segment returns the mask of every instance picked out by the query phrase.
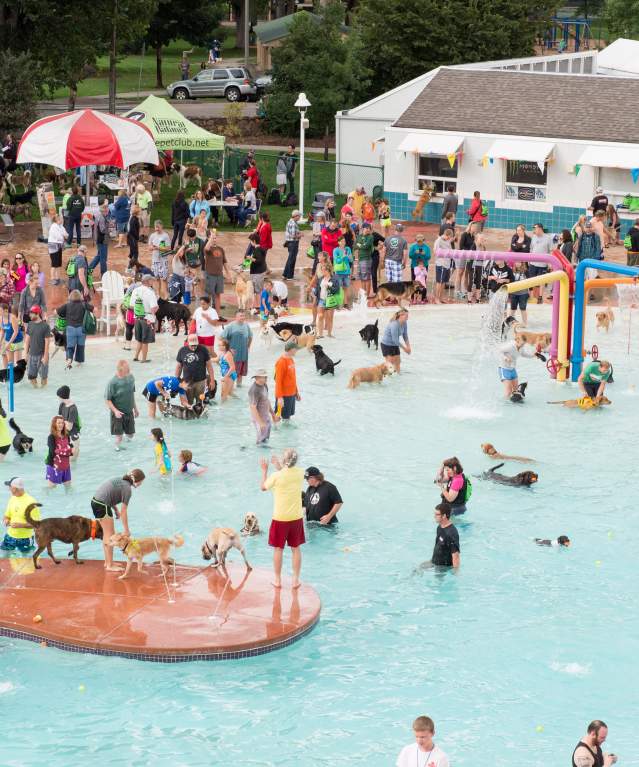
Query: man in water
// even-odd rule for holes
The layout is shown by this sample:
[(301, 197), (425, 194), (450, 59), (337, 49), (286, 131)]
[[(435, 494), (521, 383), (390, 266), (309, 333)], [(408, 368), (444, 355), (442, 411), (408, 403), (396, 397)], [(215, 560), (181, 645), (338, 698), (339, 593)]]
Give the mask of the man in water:
[(592, 362), (584, 368), (578, 379), (579, 386), (585, 395), (593, 399), (603, 396), (606, 384), (610, 378), (612, 373), (612, 367), (609, 361), (602, 360)]
[(610, 767), (617, 762), (617, 756), (613, 754), (604, 754), (601, 747), (606, 739), (608, 732), (607, 724), (600, 720), (594, 720), (588, 726), (587, 733), (580, 741), (577, 745), (573, 753), (572, 762), (572, 767)]
[(317, 522), (322, 526), (331, 525), (338, 522), (336, 515), (343, 505), (342, 497), (335, 485), (325, 480), (324, 476), (317, 467), (311, 466), (306, 469), (304, 476), (308, 484), (307, 490), (304, 494), (302, 504), (305, 510), (307, 521)]
[(445, 767), (449, 767), (449, 761), (447, 756), (433, 741), (435, 726), (433, 720), (427, 716), (419, 716), (412, 724), (416, 742), (403, 748), (396, 761), (396, 767)]
[(434, 518), (438, 525), (436, 533), (436, 538), (431, 563), (435, 566), (439, 566), (459, 568), (460, 564), (460, 556), (459, 535), (457, 530), (450, 520), (452, 509), (451, 505), (447, 502), (442, 502), (435, 507)]

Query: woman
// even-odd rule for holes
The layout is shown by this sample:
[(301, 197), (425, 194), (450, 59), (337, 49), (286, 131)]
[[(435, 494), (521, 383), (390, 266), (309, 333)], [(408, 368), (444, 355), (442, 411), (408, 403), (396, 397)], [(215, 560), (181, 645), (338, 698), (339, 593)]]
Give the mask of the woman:
[[(472, 259), (461, 259), (455, 262), (455, 273), (454, 271), (456, 298), (461, 299), (468, 298), (468, 302), (471, 303), (469, 293), (472, 293)], [(465, 230), (461, 233), (459, 241), (459, 250), (465, 250), (472, 251), (476, 250), (476, 240), (477, 226), (472, 222), (467, 224)]]
[(177, 241), (178, 246), (182, 247), (183, 238), (186, 225), (189, 218), (190, 212), (189, 206), (186, 201), (183, 190), (179, 190), (172, 204), (171, 215), (171, 223), (173, 227), (173, 234), (171, 242), (171, 249), (174, 249)]
[(408, 313), (406, 309), (400, 308), (393, 316), (390, 322), (386, 325), (381, 342), (381, 349), (384, 359), (388, 364), (392, 364), (396, 372), (399, 373), (401, 366), (400, 349), (404, 350), (406, 354), (410, 355), (412, 350), (409, 342), (407, 325)]
[(583, 214), (579, 216), (577, 222), (573, 226), (571, 230), (572, 239), (575, 244), (579, 237), (584, 234), (585, 228), (585, 224), (587, 220), (587, 215)]
[(208, 201), (204, 197), (202, 190), (197, 190), (189, 206), (190, 217), (194, 222), (198, 219), (201, 212), (205, 211), (207, 224), (210, 216), (210, 206)]
[(42, 310), (42, 318), (46, 321), (46, 303), (45, 292), (39, 285), (38, 275), (33, 273), (29, 275), (26, 289), (21, 292), (19, 302), (19, 315), (25, 325), (29, 322), (29, 315), (30, 309), (34, 306), (40, 306)]
[(36, 275), (37, 281), (38, 286), (44, 290), (45, 286), (45, 277), (43, 272), (41, 271), (40, 266), (38, 261), (32, 261), (29, 267), (29, 276)]
[(607, 229), (609, 237), (609, 241), (608, 245), (613, 244), (618, 245), (622, 244), (620, 237), (620, 232), (621, 224), (619, 216), (614, 205), (609, 204), (606, 209), (606, 217)]
[(125, 189), (120, 189), (113, 204), (113, 211), (118, 238), (118, 242), (115, 247), (120, 248), (126, 247), (125, 241), (127, 233), (128, 223), (130, 216), (131, 203)]
[(219, 338), (218, 343), (219, 353), (217, 357), (219, 362), (221, 379), (221, 401), (224, 402), (232, 394), (237, 378), (237, 374), (233, 352), (230, 348), (230, 344), (228, 340), (224, 338)]
[(574, 244), (570, 230), (565, 229), (561, 231), (560, 240), (560, 250), (563, 255), (568, 261), (570, 263), (574, 263)]
[(510, 247), (510, 251), (516, 253), (530, 253), (531, 237), (527, 235), (525, 226), (522, 224), (517, 225), (515, 233), (512, 237)]
[(187, 267), (185, 249), (180, 247), (173, 257), (171, 263), (171, 273), (168, 282), (168, 286), (169, 300), (177, 303), (181, 303), (185, 290), (185, 271)]
[(248, 226), (248, 217), (255, 214), (257, 210), (257, 199), (255, 190), (251, 186), (250, 182), (246, 181), (244, 185), (243, 204), (237, 209), (237, 219), (240, 226)]
[(143, 470), (135, 468), (131, 470), (121, 478), (116, 478), (106, 481), (98, 487), (91, 501), (91, 506), (94, 516), (102, 528), (103, 536), (102, 540), (105, 559), (105, 569), (110, 572), (120, 571), (121, 567), (113, 563), (113, 549), (109, 542), (114, 532), (114, 516), (122, 521), (124, 535), (130, 536), (128, 521), (128, 507), (132, 492), (132, 488), (138, 488), (146, 478)]
[(3, 363), (5, 368), (11, 363), (15, 363), (22, 358), (22, 351), (24, 347), (24, 336), (23, 327), (19, 315), (18, 307), (14, 305), (10, 310), (3, 309), (3, 320), (2, 324), (5, 342), (3, 356)]
[(268, 256), (268, 251), (273, 248), (272, 231), (272, 226), (270, 222), (270, 215), (265, 211), (260, 213), (259, 216), (260, 220), (256, 231), (259, 235), (259, 245), (265, 253), (265, 260)]
[(484, 204), (481, 198), (481, 194), (478, 190), (473, 193), (473, 199), (467, 213), (469, 218), (469, 222), (473, 222), (477, 223), (480, 231), (483, 231), (484, 225), (487, 217), (484, 213)]
[(334, 311), (339, 302), (338, 298), (340, 289), (339, 280), (334, 276), (332, 266), (328, 260), (321, 267), (321, 276), (319, 280), (319, 285), (317, 307), (317, 338), (321, 340), (325, 329), (329, 338), (333, 338), (332, 332), (333, 328)]
[(85, 362), (85, 351), (86, 335), (83, 328), (85, 312), (94, 310), (93, 304), (84, 301), (82, 295), (79, 290), (71, 290), (67, 303), (57, 308), (57, 314), (66, 321), (66, 370), (71, 369), (74, 358), (77, 367)]
[(249, 268), (250, 278), (253, 284), (254, 295), (257, 301), (258, 307), (260, 297), (263, 287), (265, 274), (267, 270), (266, 261), (266, 254), (259, 244), (259, 234), (253, 233), (248, 237), (254, 247), (250, 257), (251, 261)]
[(8, 310), (12, 306), (15, 289), (13, 281), (9, 278), (7, 269), (0, 269), (0, 307), (6, 307)]
[(27, 282), (28, 268), (28, 264), (24, 255), (20, 253), (17, 253), (14, 258), (14, 262), (12, 268), (11, 277), (14, 282), (15, 292), (20, 293), (25, 289)]
[(52, 419), (50, 427), (50, 433), (47, 440), (47, 455), (45, 459), (46, 469), (46, 478), (49, 489), (62, 484), (68, 489), (71, 483), (70, 459), (73, 453), (64, 418), (59, 415)]
[(338, 246), (338, 241), (340, 234), (340, 230), (337, 223), (334, 219), (329, 219), (326, 227), (321, 232), (320, 238), (321, 240), (321, 249), (328, 254), (329, 259), (332, 263), (333, 250)]
[(442, 501), (448, 502), (452, 507), (452, 512), (455, 516), (466, 512), (466, 501), (470, 496), (472, 489), (470, 482), (464, 475), (462, 466), (457, 457), (454, 457), (444, 460), (439, 471), (437, 479), (440, 486)]
[(127, 243), (129, 247), (129, 268), (132, 268), (138, 262), (141, 225), (140, 214), (140, 207), (135, 203), (131, 208), (131, 216), (129, 220), (127, 239)]
[(332, 197), (327, 200), (326, 201), (324, 206), (323, 213), (326, 224), (337, 219), (337, 213), (335, 207), (335, 201)]
[(204, 196), (210, 205), (210, 211), (211, 217), (217, 228), (219, 221), (219, 207), (210, 203), (217, 202), (220, 192), (219, 185), (213, 179), (209, 179), (204, 189)]
[[(529, 291), (526, 289), (510, 293), (509, 297), (510, 303), (510, 309), (508, 313), (508, 317), (514, 317), (517, 309), (519, 308), (523, 325), (527, 325), (527, 305), (529, 297)], [(515, 265), (513, 273), (513, 282), (519, 282), (527, 279), (527, 264), (524, 262), (520, 262)]]
[(60, 277), (60, 268), (62, 264), (62, 254), (67, 235), (65, 227), (63, 226), (59, 215), (54, 215), (48, 233), (47, 244), (51, 265), (50, 271), (51, 285), (59, 285), (63, 283)]

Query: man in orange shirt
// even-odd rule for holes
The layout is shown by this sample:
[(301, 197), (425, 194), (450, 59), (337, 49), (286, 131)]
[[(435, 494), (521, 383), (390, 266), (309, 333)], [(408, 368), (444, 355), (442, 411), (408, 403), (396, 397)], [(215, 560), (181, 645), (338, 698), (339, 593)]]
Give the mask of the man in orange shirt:
[(284, 420), (288, 420), (295, 412), (296, 401), (302, 400), (297, 387), (295, 364), (294, 358), (298, 348), (296, 340), (290, 339), (285, 343), (284, 353), (277, 361), (275, 367), (275, 383), (276, 413)]

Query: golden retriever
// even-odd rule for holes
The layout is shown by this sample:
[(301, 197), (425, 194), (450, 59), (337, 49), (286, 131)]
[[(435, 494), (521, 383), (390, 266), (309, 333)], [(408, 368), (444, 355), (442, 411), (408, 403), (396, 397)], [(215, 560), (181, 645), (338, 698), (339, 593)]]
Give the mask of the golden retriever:
[(603, 330), (609, 332), (615, 321), (615, 317), (608, 301), (607, 306), (605, 310), (596, 312), (596, 328), (598, 331)]
[(241, 553), (248, 571), (253, 570), (247, 559), (239, 534), (231, 528), (225, 527), (216, 527), (211, 530), (202, 546), (202, 557), (206, 560), (214, 559), (213, 567), (218, 567), (225, 568), (225, 562), (228, 552), (231, 548), (235, 548)]
[(259, 526), (259, 521), (257, 517), (254, 513), (250, 512), (245, 515), (244, 524), (240, 532), (244, 536), (249, 536), (261, 534), (261, 530)]
[(506, 455), (499, 452), (496, 449), (491, 443), (483, 443), (481, 446), (482, 452), (494, 459), (499, 459), (516, 461), (523, 462), (535, 462), (535, 459), (531, 459), (526, 457)]
[(353, 389), (358, 387), (362, 382), (381, 383), (384, 377), (393, 374), (394, 370), (392, 366), (382, 362), (381, 364), (366, 368), (360, 368), (353, 371), (349, 380), (347, 388)]
[(235, 284), (235, 290), (237, 301), (238, 310), (249, 311), (253, 308), (254, 298), (254, 289), (252, 281), (240, 271), (238, 272)]
[(514, 337), (516, 341), (521, 341), (532, 346), (538, 347), (542, 350), (549, 348), (552, 342), (552, 334), (547, 332), (542, 333), (529, 331), (525, 327), (518, 323), (514, 325)]
[(296, 342), (299, 348), (305, 348), (311, 353), (311, 348), (316, 342), (316, 337), (314, 332), (302, 333), (299, 335), (294, 335), (291, 330), (284, 329), (281, 330), (279, 335), (285, 342), (292, 338)]
[(177, 534), (171, 538), (151, 537), (135, 539), (123, 533), (114, 533), (108, 543), (115, 548), (120, 548), (127, 559), (125, 571), (119, 578), (121, 580), (127, 578), (135, 562), (139, 573), (143, 570), (143, 557), (156, 552), (159, 556), (162, 575), (166, 573), (172, 561), (169, 555), (172, 547), (181, 547), (184, 543), (183, 537)]

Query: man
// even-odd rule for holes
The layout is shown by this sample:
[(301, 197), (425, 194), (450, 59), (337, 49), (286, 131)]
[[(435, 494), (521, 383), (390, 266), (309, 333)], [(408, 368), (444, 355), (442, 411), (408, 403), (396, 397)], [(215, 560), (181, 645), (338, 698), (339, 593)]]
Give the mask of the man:
[(155, 279), (150, 275), (144, 274), (141, 278), (141, 284), (133, 290), (131, 294), (130, 305), (133, 309), (135, 318), (134, 334), (137, 346), (133, 360), (144, 363), (149, 362), (147, 358), (149, 344), (155, 343), (155, 327), (156, 321), (155, 316), (158, 309), (157, 297), (151, 285)]
[(282, 275), (284, 280), (293, 280), (300, 241), (302, 235), (298, 223), (301, 217), (300, 210), (293, 210), (291, 217), (286, 225), (285, 236), (285, 244), (288, 250), (288, 256)]
[(132, 201), (139, 207), (140, 212), (139, 217), (141, 225), (141, 232), (139, 237), (139, 241), (145, 242), (149, 236), (150, 214), (153, 204), (152, 193), (141, 183), (136, 185), (136, 192)]
[(379, 279), (381, 275), (380, 263), (382, 260), (383, 247), (385, 240), (384, 236), (380, 233), (376, 231), (372, 231), (373, 241), (373, 250), (371, 262), (371, 268), (372, 290), (373, 294), (377, 293)]
[(157, 219), (154, 223), (154, 230), (148, 239), (148, 243), (151, 254), (151, 267), (153, 274), (158, 281), (158, 293), (160, 297), (167, 298), (168, 291), (167, 287), (168, 271), (168, 254), (170, 250), (170, 238), (167, 232), (163, 231), (163, 222)]
[(87, 249), (85, 245), (80, 245), (75, 256), (70, 261), (67, 267), (68, 283), (68, 288), (69, 292), (76, 289), (82, 293), (84, 300), (88, 300), (90, 292), (88, 282), (88, 272)]
[(241, 161), (239, 165), (239, 171), (242, 177), (246, 178), (246, 175), (251, 163), (254, 159), (255, 154), (254, 150), (249, 150)]
[(439, 747), (434, 744), (433, 739), (435, 732), (435, 726), (433, 720), (426, 716), (420, 716), (412, 723), (416, 742), (405, 747), (401, 751), (396, 762), (396, 767), (449, 767), (449, 761), (447, 756)]
[(617, 762), (618, 757), (614, 754), (604, 754), (601, 747), (607, 738), (608, 730), (607, 726), (602, 720), (594, 720), (588, 725), (587, 733), (580, 741), (577, 745), (573, 753), (572, 762), (572, 767), (609, 767)]
[(595, 191), (595, 195), (592, 200), (591, 204), (589, 208), (592, 212), (593, 216), (600, 210), (606, 213), (609, 202), (609, 199), (604, 193), (603, 187), (598, 186)]
[(585, 396), (595, 399), (604, 395), (606, 384), (609, 381), (612, 374), (612, 368), (611, 363), (606, 360), (598, 360), (590, 363), (583, 369), (578, 379), (579, 386)]
[(256, 431), (256, 444), (266, 446), (270, 437), (271, 427), (271, 422), (276, 422), (279, 420), (272, 408), (269, 401), (267, 381), (267, 371), (262, 368), (257, 370), (253, 377), (254, 382), (249, 389), (248, 396), (251, 418)]
[(384, 261), (386, 282), (402, 282), (402, 272), (406, 264), (406, 251), (408, 246), (406, 240), (402, 235), (403, 229), (403, 225), (399, 223), (395, 225), (395, 234), (386, 238), (384, 242)]
[(76, 231), (77, 245), (81, 246), (81, 222), (82, 216), (85, 206), (85, 201), (83, 196), (79, 194), (79, 189), (74, 186), (71, 193), (66, 202), (67, 224), (67, 229), (68, 235), (67, 246), (71, 248), (74, 230)]
[(635, 220), (635, 221), (632, 227), (630, 227), (624, 240), (624, 245), (627, 250), (627, 266), (635, 266), (639, 265), (639, 218)]
[(162, 397), (168, 404), (173, 396), (179, 395), (181, 404), (186, 407), (188, 403), (185, 390), (181, 385), (177, 377), (168, 375), (153, 379), (146, 384), (142, 392), (142, 396), (146, 398), (148, 402), (148, 413), (150, 418), (154, 419), (156, 416), (156, 404), (159, 397)]
[(51, 331), (49, 324), (42, 319), (42, 311), (40, 305), (33, 305), (29, 311), (30, 321), (27, 325), (24, 352), (28, 362), (27, 367), (27, 377), (33, 387), (38, 389), (38, 375), (40, 376), (41, 386), (46, 387), (48, 378), (49, 350)]
[[(545, 232), (542, 224), (538, 223), (533, 226), (533, 233), (531, 237), (530, 254), (542, 254), (549, 255), (553, 249), (552, 237)], [(548, 271), (548, 267), (546, 263), (529, 260), (529, 277), (535, 277), (544, 274)], [(533, 297), (536, 297), (538, 305), (543, 303), (543, 287), (537, 287), (533, 289)]]
[(304, 477), (309, 485), (303, 497), (302, 504), (305, 510), (307, 522), (316, 522), (324, 526), (334, 524), (338, 522), (336, 515), (343, 505), (342, 497), (335, 485), (325, 480), (324, 476), (317, 467), (311, 466), (306, 469)]
[(284, 421), (288, 421), (295, 413), (296, 402), (301, 400), (297, 385), (294, 357), (298, 350), (296, 340), (290, 339), (285, 343), (284, 352), (275, 364), (275, 386), (276, 412)]
[(371, 297), (370, 284), (372, 273), (372, 260), (375, 249), (374, 238), (371, 232), (371, 226), (368, 222), (364, 222), (354, 244), (354, 263), (353, 270), (355, 278), (360, 280), (361, 287), (366, 293), (367, 297)]
[[(7, 504), (3, 520), (4, 524), (8, 529), (0, 545), (0, 549), (9, 551), (16, 550), (25, 553), (34, 547), (33, 532), (32, 526), (26, 522), (25, 512), (29, 505), (36, 503), (35, 499), (25, 492), (23, 479), (19, 477), (13, 477), (3, 483), (9, 488), (11, 496)], [(31, 510), (31, 515), (34, 520), (41, 520), (39, 508)]]
[(108, 382), (105, 392), (105, 400), (110, 413), (110, 427), (111, 435), (115, 437), (115, 450), (120, 451), (123, 435), (126, 434), (128, 442), (132, 440), (135, 432), (135, 420), (139, 415), (135, 400), (135, 381), (127, 361), (119, 360), (116, 367), (116, 375)]
[(238, 207), (236, 202), (237, 198), (233, 189), (233, 180), (227, 180), (224, 185), (222, 193), (222, 198), (224, 203), (230, 200), (235, 202), (235, 204), (225, 204), (224, 207), (228, 216), (229, 220), (232, 224), (236, 224)]
[(296, 464), (298, 455), (294, 449), (285, 449), (280, 459), (274, 455), (271, 460), (277, 471), (268, 476), (268, 463), (264, 458), (260, 462), (262, 472), (261, 491), (273, 490), (274, 501), (272, 521), (270, 526), (268, 543), (274, 549), (273, 558), (274, 579), (273, 586), (277, 589), (281, 589), (281, 574), (283, 558), (283, 549), (287, 543), (291, 549), (293, 575), (292, 588), (296, 589), (300, 587), (301, 555), (300, 546), (305, 542), (305, 538), (301, 498), (302, 494), (303, 472)]
[(211, 298), (207, 295), (202, 295), (199, 300), (199, 305), (193, 314), (193, 320), (195, 324), (195, 331), (198, 339), (198, 343), (204, 346), (208, 349), (211, 355), (215, 344), (215, 328), (223, 324), (219, 319), (218, 313), (211, 306)]
[(253, 336), (252, 331), (246, 321), (246, 313), (242, 310), (236, 311), (236, 320), (225, 326), (222, 337), (228, 341), (234, 357), (235, 368), (237, 376), (236, 383), (239, 388), (241, 386), (243, 377), (247, 376), (248, 368), (248, 358)]
[(454, 264), (454, 260), (445, 253), (451, 251), (454, 237), (454, 233), (452, 229), (448, 228), (434, 242), (433, 249), (435, 256), (435, 288), (434, 303), (438, 304), (447, 303), (444, 298), (444, 289), (450, 280), (451, 276), (451, 269)]
[(286, 176), (289, 187), (289, 194), (295, 194), (295, 173), (297, 161), (295, 154), (295, 146), (289, 143), (285, 157), (286, 165)]
[(231, 283), (232, 278), (230, 274), (224, 249), (222, 247), (215, 244), (215, 230), (212, 230), (211, 234), (204, 248), (204, 259), (205, 289), (207, 294), (211, 296), (214, 302), (215, 311), (219, 314), (221, 311), (221, 298), (224, 288), (224, 274)]
[(458, 208), (458, 197), (455, 193), (455, 189), (454, 185), (450, 184), (447, 187), (447, 193), (443, 200), (441, 215), (441, 223), (444, 223), (448, 214), (452, 214), (453, 218), (453, 222), (455, 221)]
[(460, 564), (460, 555), (459, 536), (456, 528), (449, 519), (453, 510), (449, 502), (442, 502), (435, 507), (434, 518), (438, 525), (436, 533), (436, 538), (431, 562), (433, 566), (438, 566), (459, 568)]
[(187, 401), (190, 406), (208, 389), (213, 394), (215, 390), (215, 381), (211, 358), (208, 349), (204, 346), (198, 343), (198, 336), (190, 333), (187, 339), (187, 346), (183, 346), (178, 352), (176, 359), (177, 363), (175, 373), (175, 377), (182, 379), (186, 393)]
[(601, 239), (597, 233), (593, 229), (592, 223), (589, 221), (584, 223), (583, 232), (578, 236), (577, 243), (575, 247), (575, 257), (578, 262), (588, 259), (600, 260), (602, 252), (602, 244)]
[(97, 251), (96, 255), (89, 265), (89, 269), (93, 270), (99, 263), (102, 277), (108, 269), (108, 251), (109, 229), (108, 225), (109, 209), (107, 201), (103, 201), (96, 215), (94, 228)]

